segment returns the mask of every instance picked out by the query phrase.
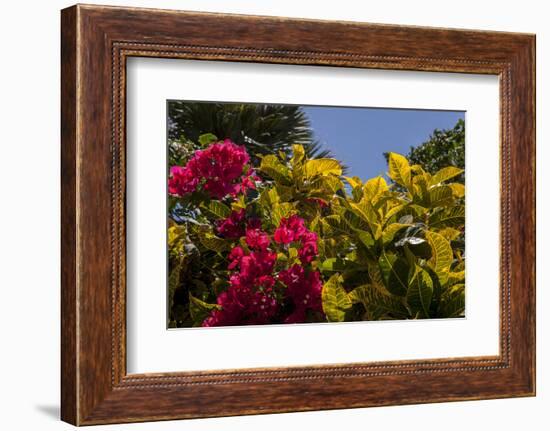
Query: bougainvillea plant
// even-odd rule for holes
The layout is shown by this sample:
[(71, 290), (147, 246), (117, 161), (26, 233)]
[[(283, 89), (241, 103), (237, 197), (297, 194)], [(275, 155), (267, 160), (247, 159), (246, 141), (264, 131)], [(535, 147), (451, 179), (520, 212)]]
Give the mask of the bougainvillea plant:
[(292, 323), (463, 317), (465, 309), (464, 184), (451, 181), (464, 171), (451, 165), (431, 175), (419, 165), (410, 165), (406, 158), (396, 153), (388, 153), (388, 182), (381, 176), (364, 181), (357, 177), (345, 177), (340, 162), (329, 158), (309, 159), (301, 145), (293, 145), (291, 154), (250, 155), (243, 146), (207, 134), (200, 137), (198, 142), (181, 142), (173, 159), (178, 164), (171, 166), (168, 182), (169, 200), (169, 327), (253, 325)]

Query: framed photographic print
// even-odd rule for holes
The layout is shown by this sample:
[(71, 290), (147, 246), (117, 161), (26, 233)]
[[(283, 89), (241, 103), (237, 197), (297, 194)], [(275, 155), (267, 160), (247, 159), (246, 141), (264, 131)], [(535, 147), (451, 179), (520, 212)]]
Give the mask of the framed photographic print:
[(534, 35), (79, 5), (62, 12), (62, 420), (79, 425), (525, 396), (535, 394), (535, 125)]

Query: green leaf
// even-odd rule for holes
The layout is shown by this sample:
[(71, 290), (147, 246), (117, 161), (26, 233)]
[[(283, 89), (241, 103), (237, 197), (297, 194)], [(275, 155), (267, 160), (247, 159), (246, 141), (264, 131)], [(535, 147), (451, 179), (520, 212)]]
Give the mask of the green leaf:
[(305, 176), (308, 178), (318, 175), (335, 175), (340, 176), (342, 173), (342, 168), (340, 164), (337, 160), (325, 158), (316, 159), (308, 160), (305, 164)]
[(260, 203), (264, 206), (268, 207), (272, 207), (280, 202), (280, 197), (278, 193), (276, 188), (268, 188), (270, 189), (266, 189), (261, 193), (260, 198)]
[(438, 171), (437, 173), (433, 175), (430, 182), (430, 186), (433, 186), (448, 180), (462, 174), (465, 170), (452, 166), (448, 166)]
[(452, 188), (446, 185), (441, 186), (437, 186), (429, 190), (429, 203), (432, 208), (440, 206), (448, 206), (454, 204), (453, 192)]
[(450, 228), (445, 228), (438, 231), (437, 233), (444, 237), (445, 238), (449, 241), (453, 241), (454, 240), (460, 235), (460, 231), (457, 230), (449, 227)]
[(405, 157), (401, 155), (396, 153), (390, 152), (388, 158), (389, 174), (390, 178), (398, 184), (408, 189), (411, 185), (411, 171), (409, 163)]
[(411, 224), (396, 223), (392, 223), (386, 227), (383, 231), (382, 236), (382, 241), (384, 245), (386, 245), (390, 243), (394, 238), (397, 233), (404, 228), (411, 226), (409, 225)]
[(371, 286), (367, 285), (362, 285), (353, 289), (348, 295), (349, 298), (353, 305), (354, 304), (359, 303), (364, 304), (368, 298), (367, 293), (367, 289)]
[(352, 303), (361, 303), (368, 312), (369, 320), (378, 320), (382, 318), (396, 319), (397, 318), (404, 319), (409, 317), (408, 311), (400, 298), (395, 296), (386, 294), (370, 284), (365, 284), (357, 287), (349, 293), (349, 297)]
[(390, 218), (398, 214), (405, 208), (405, 204), (398, 204), (394, 206), (388, 209), (388, 210), (383, 216), (384, 223), (387, 223)]
[(439, 306), (439, 316), (446, 318), (459, 317), (463, 317), (465, 312), (465, 284), (456, 284), (450, 288), (450, 289), (443, 293)]
[(352, 211), (346, 210), (342, 218), (351, 228), (365, 231), (370, 228), (370, 226), (364, 219), (360, 217)]
[(439, 234), (431, 231), (425, 231), (425, 236), (432, 250), (432, 256), (428, 262), (430, 266), (437, 275), (442, 285), (446, 283), (451, 265), (453, 260), (453, 253), (449, 241)]
[(210, 133), (208, 133), (200, 135), (198, 139), (199, 143), (203, 148), (208, 146), (212, 143), (217, 141), (218, 139), (214, 134)]
[(206, 205), (202, 205), (202, 209), (210, 215), (218, 219), (223, 219), (229, 217), (231, 213), (231, 208), (221, 202), (216, 200), (212, 200)]
[(404, 296), (407, 294), (408, 286), (408, 281), (409, 267), (406, 260), (397, 256), (396, 254), (390, 253), (383, 251), (379, 259), (379, 264), (385, 286), (390, 293), (399, 296)]
[(344, 223), (339, 215), (331, 215), (326, 217), (321, 218), (321, 224), (323, 227), (323, 231), (324, 235), (333, 236), (339, 234), (344, 234), (349, 235), (353, 234), (353, 229), (346, 223)]
[(364, 246), (365, 245), (368, 248), (373, 247), (375, 244), (374, 238), (372, 236), (369, 232), (363, 230), (359, 230), (354, 233)]
[(193, 296), (189, 292), (189, 311), (195, 325), (197, 325), (203, 322), (213, 310), (218, 310), (222, 308), (217, 304), (210, 304), (203, 301)]
[(359, 203), (350, 202), (350, 205), (354, 213), (365, 220), (369, 225), (375, 239), (378, 239), (381, 234), (381, 227), (379, 221), (377, 212), (375, 211), (370, 202), (363, 200)]
[(416, 264), (415, 267), (411, 269), (408, 282), (408, 289), (406, 297), (407, 303), (413, 312), (414, 313), (420, 313), (427, 318), (429, 317), (429, 311), (433, 294), (433, 282), (427, 271), (426, 271)]
[(341, 322), (345, 320), (345, 313), (351, 308), (352, 303), (347, 293), (343, 287), (343, 279), (341, 275), (335, 273), (324, 285), (322, 291), (322, 302), (323, 310), (329, 322)]
[(220, 253), (229, 249), (229, 244), (224, 240), (209, 232), (201, 232), (199, 238), (202, 245), (206, 248), (215, 252)]
[(452, 286), (456, 284), (464, 283), (465, 279), (465, 271), (463, 270), (461, 271), (453, 272), (449, 272), (448, 276), (447, 283), (448, 286)]
[(181, 267), (181, 263), (170, 268), (169, 276), (168, 281), (168, 298), (169, 296), (168, 312), (171, 313), (174, 298), (175, 290), (179, 287), (180, 281)]
[(412, 181), (413, 185), (412, 190), (413, 194), (413, 198), (415, 202), (419, 202), (424, 205), (429, 205), (429, 201), (428, 180), (429, 174), (424, 174), (422, 175), (418, 175), (414, 177)]
[(292, 178), (290, 170), (286, 166), (282, 164), (276, 156), (271, 154), (262, 158), (259, 170), (267, 174), (277, 182), (286, 185), (292, 185)]
[(346, 270), (357, 268), (358, 266), (357, 264), (349, 260), (345, 260), (340, 258), (329, 258), (322, 262), (320, 266), (320, 269), (325, 272), (342, 272)]
[(432, 228), (457, 227), (463, 226), (465, 222), (465, 210), (464, 206), (457, 206), (447, 210), (443, 210), (435, 212), (430, 215), (429, 222), (429, 226)]

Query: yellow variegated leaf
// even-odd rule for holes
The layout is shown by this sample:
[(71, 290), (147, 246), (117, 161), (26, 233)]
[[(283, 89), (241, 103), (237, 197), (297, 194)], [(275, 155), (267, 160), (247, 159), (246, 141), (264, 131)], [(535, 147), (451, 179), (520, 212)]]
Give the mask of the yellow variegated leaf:
[(402, 229), (411, 226), (410, 224), (396, 223), (391, 223), (383, 230), (382, 237), (382, 241), (384, 245), (386, 245), (392, 241), (397, 233)]
[[(411, 171), (415, 173), (416, 174), (422, 175), (426, 174), (426, 173), (422, 167), (421, 165), (416, 164), (411, 166)], [(431, 179), (431, 176), (430, 177)]]
[(281, 183), (288, 185), (292, 184), (292, 178), (290, 170), (283, 164), (280, 161), (276, 156), (270, 154), (262, 158), (259, 170), (265, 173), (275, 180), (276, 182)]
[(346, 311), (350, 309), (352, 305), (352, 303), (347, 293), (343, 287), (343, 277), (339, 274), (335, 274), (325, 283), (322, 289), (322, 304), (323, 310), (329, 322), (340, 322), (345, 320)]
[(429, 224), (431, 228), (458, 227), (463, 226), (465, 222), (465, 207), (462, 205), (453, 207), (447, 210), (439, 211), (432, 213), (429, 218)]
[(312, 191), (308, 194), (313, 197), (319, 194), (322, 196), (328, 194), (333, 194), (344, 187), (342, 181), (336, 176), (330, 175), (332, 176), (321, 176), (314, 180), (311, 184)]
[(464, 283), (465, 279), (465, 272), (463, 269), (462, 271), (454, 272), (449, 272), (447, 283), (448, 286), (452, 286), (459, 283)]
[(305, 154), (304, 148), (303, 146), (298, 144), (294, 144), (293, 146), (292, 144), (293, 155), (291, 159), (291, 164), (294, 168), (304, 160)]
[(441, 297), (439, 308), (439, 313), (440, 317), (448, 318), (457, 317), (463, 317), (465, 312), (465, 284), (456, 284), (444, 293)]
[(364, 200), (359, 203), (350, 203), (351, 206), (355, 214), (361, 217), (368, 223), (374, 237), (376, 239), (380, 238), (382, 234), (382, 230), (381, 225), (378, 218), (378, 213), (375, 211), (370, 203)]
[(434, 271), (438, 277), (442, 285), (446, 283), (451, 265), (453, 260), (453, 254), (452, 249), (448, 240), (440, 234), (430, 231), (425, 231), (425, 236), (432, 250), (432, 256), (429, 261), (429, 265)]
[(411, 169), (409, 163), (405, 157), (401, 155), (396, 153), (390, 152), (389, 155), (388, 165), (389, 167), (389, 174), (390, 178), (398, 184), (409, 189), (411, 185)]
[(453, 184), (448, 184), (448, 187), (450, 187), (454, 196), (457, 198), (461, 198), (465, 196), (465, 187), (463, 184), (459, 183), (451, 183)]
[(276, 188), (268, 188), (270, 189), (266, 189), (261, 193), (260, 198), (260, 202), (263, 206), (268, 207), (272, 207), (280, 202), (280, 197), (278, 193)]
[(360, 178), (356, 176), (352, 177), (344, 177), (344, 178), (352, 188), (361, 187), (362, 187), (362, 182)]
[(433, 282), (427, 271), (417, 265), (411, 272), (408, 282), (408, 288), (406, 296), (408, 305), (414, 313), (421, 313), (422, 317), (429, 317), (429, 311), (433, 295)]
[(231, 214), (231, 210), (228, 206), (221, 202), (216, 200), (212, 200), (206, 205), (202, 206), (202, 209), (212, 216), (219, 219), (227, 218)]
[(453, 166), (449, 166), (442, 169), (432, 176), (430, 186), (434, 186), (440, 183), (455, 177), (463, 173), (464, 170)]
[(303, 161), (305, 156), (305, 152), (303, 146), (295, 144), (292, 147), (293, 151), (293, 155), (290, 161), (292, 168), (292, 176), (295, 182), (299, 183), (303, 180), (304, 170)]
[(422, 175), (418, 175), (413, 178), (413, 188), (412, 186), (413, 192), (413, 196), (415, 199), (415, 201), (419, 201), (424, 204), (429, 203), (428, 178), (428, 174), (424, 174)]
[(340, 164), (337, 160), (333, 159), (323, 158), (318, 159), (314, 159), (308, 160), (305, 164), (304, 168), (306, 177), (310, 178), (317, 175), (338, 175), (338, 176), (342, 174), (342, 168)]
[(374, 204), (375, 199), (382, 193), (388, 190), (388, 186), (384, 178), (380, 176), (370, 179), (364, 184), (363, 188), (364, 196), (368, 199)]
[(202, 245), (206, 248), (219, 253), (223, 252), (229, 248), (229, 244), (224, 240), (209, 232), (202, 232), (199, 238)]
[(388, 211), (384, 214), (383, 215), (384, 223), (387, 223), (390, 218), (397, 214), (406, 207), (405, 206), (404, 204), (398, 204), (388, 209)]
[(448, 241), (452, 241), (456, 239), (460, 234), (460, 231), (457, 230), (449, 227), (439, 230), (437, 233), (441, 235), (447, 239)]
[(446, 185), (441, 185), (443, 186), (438, 186), (434, 187), (429, 190), (429, 202), (432, 208), (439, 206), (448, 206), (454, 203), (453, 195), (453, 191), (450, 187)]

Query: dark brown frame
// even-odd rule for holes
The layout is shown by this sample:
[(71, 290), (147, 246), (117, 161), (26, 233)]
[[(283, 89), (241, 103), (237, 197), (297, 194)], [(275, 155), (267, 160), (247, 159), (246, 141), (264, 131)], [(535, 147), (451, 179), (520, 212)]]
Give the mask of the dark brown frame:
[[(535, 395), (535, 35), (261, 17), (79, 5), (62, 10), (62, 96), (62, 219), (62, 374), (61, 419), (76, 425), (328, 409)], [(125, 66), (128, 56), (136, 56), (351, 67), (492, 74), (500, 76), (501, 136), (501, 306), (500, 355), (493, 357), (473, 357), (430, 360), (258, 369), (126, 375), (125, 357)]]

